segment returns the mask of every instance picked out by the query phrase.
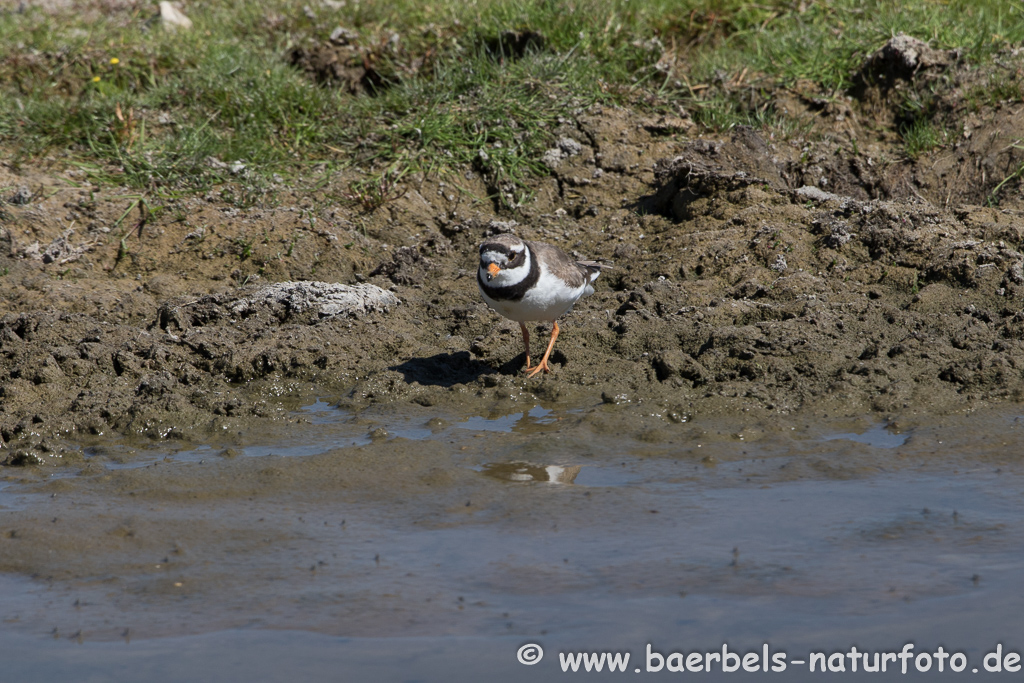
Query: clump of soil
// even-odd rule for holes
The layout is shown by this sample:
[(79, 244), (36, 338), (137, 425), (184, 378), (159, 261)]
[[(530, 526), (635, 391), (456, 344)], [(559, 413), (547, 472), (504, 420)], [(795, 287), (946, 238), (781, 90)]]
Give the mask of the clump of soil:
[(426, 54), (412, 55), (405, 50), (399, 34), (395, 33), (385, 36), (362, 36), (355, 31), (338, 25), (332, 32), (328, 41), (310, 43), (293, 47), (288, 54), (288, 62), (308, 74), (318, 83), (331, 87), (341, 87), (353, 94), (374, 94), (429, 66), (430, 50)]
[[(902, 50), (868, 61), (861, 90), (823, 107), (784, 92), (778, 98), (811, 118), (814, 134), (795, 139), (739, 126), (723, 135), (701, 134), (685, 119), (666, 121), (618, 108), (592, 106), (557, 127), (549, 176), (535, 180), (533, 201), (502, 213), (485, 201), (487, 183), (469, 168), (459, 179), (418, 175), (403, 178), (403, 191), (377, 208), (333, 203), (356, 178), (345, 175), (314, 178), (324, 189), (282, 191), (280, 206), (238, 207), (237, 187), (174, 201), (135, 222), (117, 189), (90, 185), (75, 171), (53, 166), (0, 168), (0, 187), (30, 188), (5, 206), (0, 243), (0, 437), (24, 455), (7, 463), (24, 465), (60, 452), (59, 441), (115, 433), (157, 438), (191, 438), (290, 418), (284, 396), (330, 395), (351, 407), (398, 400), (480, 413), (480, 404), (524, 394), (560, 403), (646, 403), (668, 416), (720, 412), (948, 412), (1024, 397), (1024, 231), (1019, 180), (1011, 176), (1023, 153), (1011, 141), (1024, 136), (1016, 105), (984, 105), (970, 112), (945, 144), (913, 160), (903, 155), (890, 127), (868, 125), (892, 114), (886, 89), (919, 87), (925, 77), (950, 118), (958, 97), (982, 78), (976, 71), (919, 51), (915, 69)], [(527, 380), (518, 372), (524, 360), (518, 327), (485, 308), (475, 282), (477, 243), (488, 234), (510, 230), (589, 259), (605, 258), (615, 265), (566, 319), (552, 359), (555, 373)], [(297, 281), (373, 285), (401, 302), (324, 313), (321, 305), (298, 305), (266, 284)], [(546, 337), (538, 324), (534, 354)], [(996, 194), (1000, 206), (983, 205)]]

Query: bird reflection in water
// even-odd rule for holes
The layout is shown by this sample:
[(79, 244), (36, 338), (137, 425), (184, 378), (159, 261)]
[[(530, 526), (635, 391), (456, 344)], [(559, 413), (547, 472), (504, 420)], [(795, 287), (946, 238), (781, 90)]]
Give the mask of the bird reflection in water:
[(485, 475), (506, 481), (525, 482), (547, 482), (561, 484), (573, 484), (581, 469), (581, 465), (567, 466), (550, 465), (546, 466), (522, 462), (512, 462), (510, 463), (494, 463), (483, 465), (481, 470)]

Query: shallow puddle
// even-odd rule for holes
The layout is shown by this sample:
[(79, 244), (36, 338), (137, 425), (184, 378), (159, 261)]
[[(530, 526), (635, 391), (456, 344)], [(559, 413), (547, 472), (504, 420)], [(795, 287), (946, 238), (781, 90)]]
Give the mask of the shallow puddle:
[(861, 433), (849, 433), (831, 434), (821, 437), (826, 440), (834, 440), (843, 439), (863, 443), (880, 448), (897, 448), (904, 445), (909, 438), (909, 434), (891, 431), (886, 424), (877, 424)]
[[(349, 680), (544, 680), (563, 676), (561, 660), (578, 651), (630, 652), (628, 675), (647, 671), (646, 645), (664, 656), (677, 652), (786, 652), (785, 680), (810, 680), (810, 652), (898, 652), (910, 641), (921, 651), (963, 651), (969, 674), (996, 645), (1021, 653), (1019, 585), (1024, 581), (1024, 440), (1017, 411), (994, 411), (943, 420), (891, 424), (869, 419), (823, 422), (689, 419), (679, 424), (638, 406), (498, 405), (483, 415), (440, 414), (429, 407), (373, 408), (353, 415), (321, 399), (298, 412), (309, 421), (283, 432), (248, 434), (199, 448), (92, 447), (80, 467), (32, 471), (0, 484), (0, 584), (6, 673), (13, 680), (269, 680), (322, 677)], [(519, 664), (516, 653), (526, 644), (540, 644), (547, 654), (534, 666)], [(727, 677), (719, 663), (707, 680)], [(910, 679), (931, 680), (911, 665)]]

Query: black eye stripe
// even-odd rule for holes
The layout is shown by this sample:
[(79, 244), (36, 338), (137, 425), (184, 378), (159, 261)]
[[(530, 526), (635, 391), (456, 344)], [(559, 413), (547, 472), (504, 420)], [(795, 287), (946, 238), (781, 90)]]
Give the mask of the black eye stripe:
[(515, 251), (502, 244), (494, 243), (485, 243), (480, 245), (480, 254), (482, 255), (486, 252), (492, 252), (504, 255), (510, 263), (514, 261), (522, 262), (522, 258), (525, 253), (525, 249)]

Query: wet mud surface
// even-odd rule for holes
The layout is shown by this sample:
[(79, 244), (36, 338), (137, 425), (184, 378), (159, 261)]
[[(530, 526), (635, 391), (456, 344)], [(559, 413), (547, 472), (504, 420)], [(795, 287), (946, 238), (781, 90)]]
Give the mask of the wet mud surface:
[[(961, 411), (1022, 398), (1024, 258), (1020, 189), (1009, 177), (1019, 161), (1020, 118), (1004, 107), (980, 108), (951, 143), (910, 162), (884, 134), (871, 138), (869, 122), (883, 123), (901, 89), (933, 77), (950, 103), (984, 76), (942, 62), (941, 54), (911, 76), (879, 72), (861, 92), (816, 111), (804, 101), (815, 135), (788, 139), (742, 127), (722, 135), (699, 134), (689, 119), (655, 118), (599, 105), (572, 113), (555, 132), (560, 141), (545, 158), (553, 174), (536, 182), (531, 200), (502, 211), (485, 176), (467, 168), (462, 178), (412, 177), (378, 209), (336, 201), (347, 178), (326, 177), (326, 190), (282, 189), (280, 204), (238, 208), (232, 188), (152, 207), (126, 191), (91, 185), (76, 169), (7, 167), (0, 171), (6, 201), (0, 237), (0, 435), (23, 460), (52, 459), (63, 439), (113, 434), (149, 438), (194, 438), (283, 415), (280, 393), (312, 384), (352, 408), (380, 403), (461, 406), (473, 415), (480, 403), (520, 394), (572, 404), (640, 402), (682, 414), (819, 410), (845, 414)], [(475, 284), (476, 246), (485, 236), (504, 231), (551, 243), (585, 258), (600, 258), (616, 264), (568, 317), (554, 354), (555, 374), (525, 381), (519, 330), (482, 304)], [(365, 283), (393, 293), (400, 304), (323, 312), (323, 286)], [(304, 308), (273, 300), (266, 286), (289, 281), (313, 283)], [(534, 354), (548, 334), (538, 325)], [(999, 206), (984, 206), (998, 191)]]
[[(339, 636), (518, 635), (578, 627), (585, 606), (605, 611), (606, 637), (624, 600), (641, 616), (650, 599), (818, 599), (841, 615), (892, 615), (906, 602), (961, 599), (977, 588), (993, 606), (1003, 588), (1018, 580), (1019, 404), (1024, 396), (1024, 203), (1015, 171), (1023, 161), (1020, 103), (963, 108), (962, 96), (987, 78), (946, 54), (927, 54), (918, 68), (904, 69), (898, 53), (870, 59), (855, 92), (825, 101), (791, 90), (773, 96), (808, 124), (806, 135), (738, 127), (724, 134), (702, 133), (690, 119), (597, 106), (566, 112), (544, 161), (552, 175), (536, 180), (526, 200), (474, 168), (453, 176), (408, 176), (390, 199), (374, 209), (343, 198), (355, 175), (318, 170), (314, 189), (280, 187), (276, 202), (241, 197), (233, 185), (196, 197), (143, 202), (129, 189), (97, 185), (56, 158), (33, 167), (0, 165), (0, 512), (0, 571), (11, 584), (10, 629), (80, 640), (179, 635), (231, 628), (301, 629)], [(563, 321), (550, 375), (525, 380), (519, 327), (485, 308), (474, 282), (478, 243), (505, 230), (615, 265)], [(926, 84), (958, 127), (944, 145), (910, 160), (891, 131), (901, 92)], [(819, 528), (813, 522), (844, 494), (848, 505)], [(549, 330), (531, 327), (535, 356)], [(756, 540), (755, 521), (779, 522)], [(1020, 57), (1007, 57), (999, 68), (1020, 69)], [(782, 499), (804, 501), (788, 514)]]
[[(946, 599), (988, 604), (1020, 577), (1021, 416), (997, 410), (950, 418), (945, 424), (707, 419), (669, 426), (641, 408), (601, 404), (585, 409), (526, 407), (520, 412), (446, 420), (430, 409), (341, 412), (320, 401), (298, 414), (311, 423), (194, 448), (92, 447), (75, 474), (25, 467), (1, 489), (0, 568), (12, 586), (5, 608), (7, 628), (76, 641), (100, 641), (194, 634), (231, 629), (298, 629), (348, 637), (526, 636), (546, 633), (613, 638), (618, 620), (649, 600), (660, 607), (628, 617), (640, 631), (675, 615), (702, 612), (717, 600), (771, 600), (780, 614), (806, 611), (850, 620), (870, 615), (880, 624), (899, 623), (909, 603), (939, 609)], [(775, 615), (748, 626), (781, 639), (794, 635)]]

